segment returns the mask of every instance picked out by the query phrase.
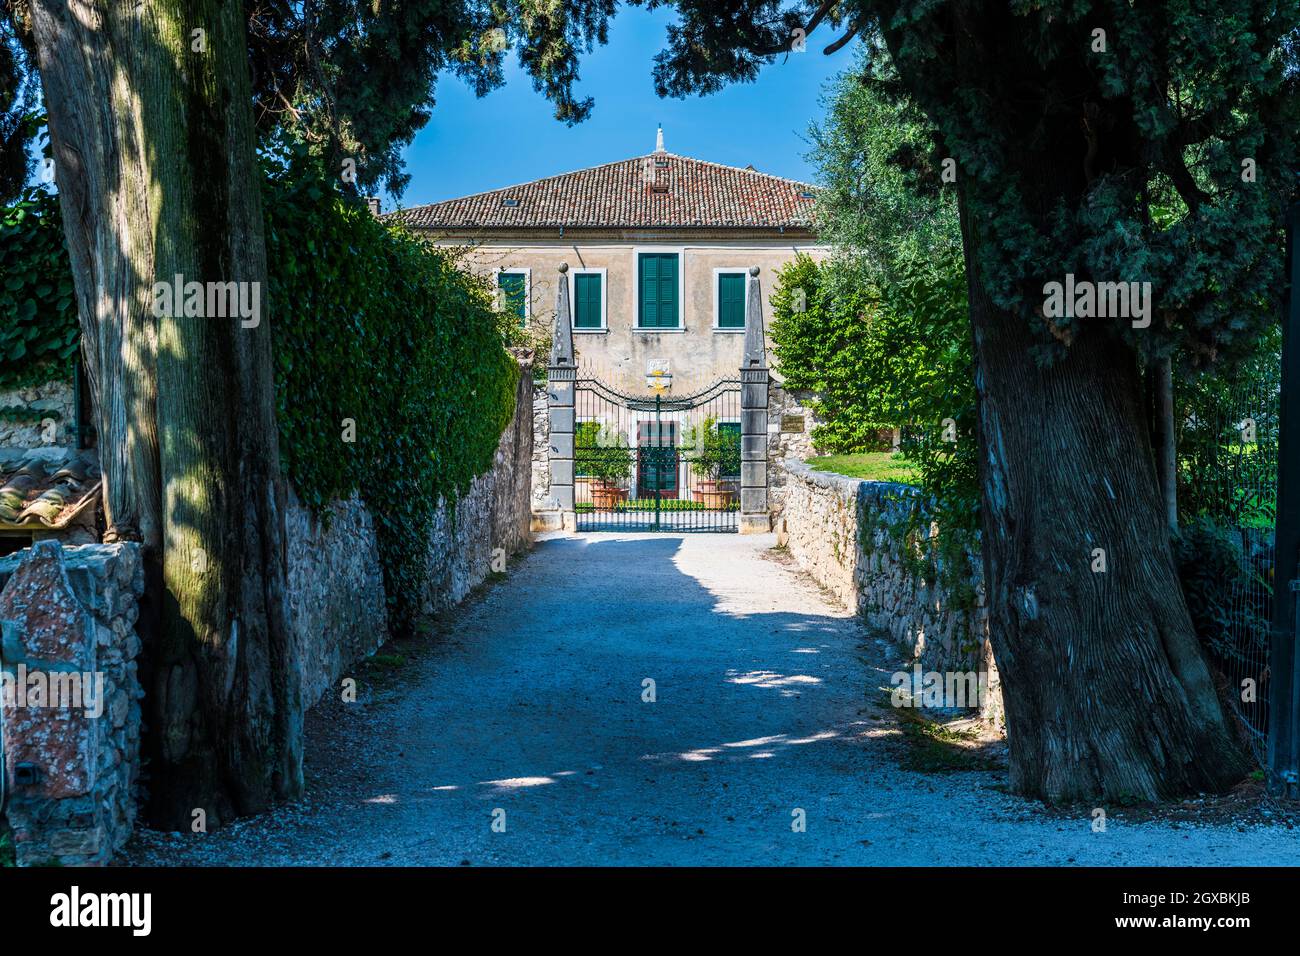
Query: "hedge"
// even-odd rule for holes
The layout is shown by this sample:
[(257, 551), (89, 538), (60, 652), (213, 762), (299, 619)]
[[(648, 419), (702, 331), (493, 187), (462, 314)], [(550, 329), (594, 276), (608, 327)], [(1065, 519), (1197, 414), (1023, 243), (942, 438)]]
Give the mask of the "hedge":
[[(265, 192), (270, 289), (267, 299), (273, 331), (282, 462), (299, 498), (314, 509), (358, 491), (376, 520), (393, 628), (400, 631), (414, 624), (425, 580), (428, 536), (439, 498), (453, 502), (475, 477), (491, 467), (500, 436), (513, 415), (518, 366), (503, 345), (503, 321), (486, 282), (457, 268), (451, 253), (438, 250), (399, 227), (377, 220), (362, 201), (344, 198), (327, 181), (307, 169), (295, 168), (272, 174)], [(344, 441), (351, 421), (356, 440)]]
[[(280, 163), (267, 170), (264, 192), (269, 283), (262, 302), (272, 330), (282, 468), (302, 501), (328, 521), (327, 503), (357, 493), (366, 502), (376, 523), (392, 628), (403, 632), (415, 624), (426, 580), (427, 542), (440, 498), (452, 504), (474, 478), (491, 467), (500, 436), (513, 416), (518, 366), (504, 346), (509, 320), (497, 311), (488, 283), (458, 268), (452, 254), (435, 248), (396, 225), (377, 220), (362, 201), (343, 196), (326, 177), (305, 165)], [(3, 211), (0, 239), (0, 314), (17, 319), (0, 324), (0, 387), (18, 387), (69, 374), (79, 339), (70, 271), (55, 197), (38, 193)]]

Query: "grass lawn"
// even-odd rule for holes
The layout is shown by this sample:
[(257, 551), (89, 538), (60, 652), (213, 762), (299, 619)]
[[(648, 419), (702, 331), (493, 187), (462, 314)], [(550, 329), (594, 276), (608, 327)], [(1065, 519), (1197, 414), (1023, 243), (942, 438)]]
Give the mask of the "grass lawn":
[(917, 475), (915, 465), (901, 455), (890, 452), (873, 452), (867, 453), (822, 456), (808, 459), (807, 463), (813, 470), (833, 473), (867, 480), (912, 483)]

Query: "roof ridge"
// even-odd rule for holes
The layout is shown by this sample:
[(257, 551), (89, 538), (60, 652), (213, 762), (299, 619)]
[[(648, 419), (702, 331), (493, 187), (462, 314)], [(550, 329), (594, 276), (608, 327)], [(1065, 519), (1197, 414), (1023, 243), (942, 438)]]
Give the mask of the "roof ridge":
[(817, 185), (765, 172), (749, 167), (740, 167), (673, 153), (667, 153), (666, 155), (696, 163), (747, 174), (754, 175), (776, 180), (783, 183), (807, 187), (815, 189)]
[(685, 161), (764, 178), (787, 184), (815, 189), (815, 185), (749, 168), (733, 166), (674, 153), (653, 151), (648, 153), (546, 176), (505, 186), (409, 207), (400, 207), (385, 215), (392, 215), (426, 209), (452, 203), (464, 202), (558, 179), (652, 158), (666, 156)]

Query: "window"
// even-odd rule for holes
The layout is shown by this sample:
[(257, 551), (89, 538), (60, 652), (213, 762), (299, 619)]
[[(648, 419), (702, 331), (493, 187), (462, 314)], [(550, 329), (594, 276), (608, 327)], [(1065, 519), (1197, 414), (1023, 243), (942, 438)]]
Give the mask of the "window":
[(744, 330), (745, 323), (746, 274), (742, 271), (717, 271), (716, 276), (716, 316), (715, 327), (719, 329)]
[(644, 329), (676, 329), (680, 327), (679, 304), (679, 253), (641, 253), (638, 257), (638, 327)]
[(529, 274), (527, 270), (501, 270), (498, 274), (498, 285), (501, 291), (502, 307), (507, 313), (518, 317), (521, 328), (527, 326), (529, 287)]
[(605, 326), (604, 299), (604, 269), (588, 271), (575, 271), (573, 275), (573, 329), (578, 330), (603, 330)]

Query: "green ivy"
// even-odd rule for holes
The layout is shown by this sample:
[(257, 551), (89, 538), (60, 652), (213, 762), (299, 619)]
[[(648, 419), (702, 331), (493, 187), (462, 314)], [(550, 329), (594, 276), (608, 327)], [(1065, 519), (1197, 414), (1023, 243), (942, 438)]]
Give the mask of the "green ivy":
[(60, 379), (70, 381), (79, 340), (77, 308), (56, 195), (32, 188), (18, 203), (0, 208), (0, 391), (29, 387)]
[[(297, 164), (272, 170), (266, 192), (267, 250), (271, 280), (268, 299), (274, 340), (282, 463), (301, 501), (319, 512), (329, 501), (360, 493), (376, 523), (392, 627), (400, 633), (414, 625), (425, 583), (428, 539), (439, 499), (453, 503), (475, 477), (491, 467), (500, 436), (513, 416), (519, 370), (503, 343), (504, 321), (486, 281), (456, 267), (453, 253), (439, 250), (395, 224), (377, 220), (361, 201), (344, 197), (321, 175)], [(355, 441), (346, 441), (349, 421), (355, 424)]]
[(58, 411), (27, 406), (2, 406), (0, 410), (0, 421), (25, 424), (33, 424), (49, 419), (57, 422), (62, 420), (62, 415)]
[[(359, 493), (375, 520), (392, 626), (398, 632), (413, 626), (425, 584), (428, 539), (440, 499), (452, 505), (473, 479), (491, 467), (499, 439), (513, 415), (519, 367), (505, 347), (514, 320), (497, 310), (487, 281), (457, 267), (456, 252), (436, 248), (397, 225), (376, 219), (361, 200), (343, 196), (329, 178), (298, 158), (269, 160), (264, 190), (269, 288), (265, 298), (272, 330), (282, 466), (303, 504), (325, 517), (327, 503)], [(36, 190), (1, 214), (0, 247), (0, 389), (28, 386), (70, 375), (79, 337), (71, 273), (55, 196)]]

